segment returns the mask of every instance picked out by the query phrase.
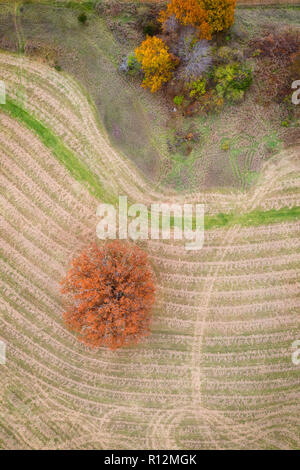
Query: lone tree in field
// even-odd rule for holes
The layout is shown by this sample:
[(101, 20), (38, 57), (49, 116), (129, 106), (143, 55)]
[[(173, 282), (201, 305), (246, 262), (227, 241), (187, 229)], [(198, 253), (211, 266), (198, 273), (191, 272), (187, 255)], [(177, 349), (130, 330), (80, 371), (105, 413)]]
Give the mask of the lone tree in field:
[(135, 50), (135, 54), (138, 61), (141, 65), (144, 76), (142, 86), (150, 89), (153, 93), (159, 90), (163, 84), (167, 82), (171, 79), (173, 71), (178, 63), (178, 59), (168, 52), (168, 48), (162, 39), (155, 36), (151, 37), (147, 36), (146, 40)]
[(83, 251), (78, 258), (74, 259), (67, 275), (62, 281), (62, 293), (68, 294), (69, 302), (67, 309), (63, 315), (65, 322), (70, 329), (77, 333), (79, 340), (91, 347), (107, 346), (111, 349), (117, 349), (123, 346), (138, 343), (140, 339), (150, 333), (151, 308), (154, 302), (155, 292), (152, 271), (148, 262), (147, 254), (135, 246), (116, 240), (100, 248), (95, 244)]

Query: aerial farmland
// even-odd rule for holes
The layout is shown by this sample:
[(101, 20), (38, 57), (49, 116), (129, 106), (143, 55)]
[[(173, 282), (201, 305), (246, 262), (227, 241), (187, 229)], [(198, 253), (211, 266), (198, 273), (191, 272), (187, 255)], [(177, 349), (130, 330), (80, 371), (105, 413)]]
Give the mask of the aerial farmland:
[[(0, 1), (0, 450), (103, 450), (128, 451), (271, 450), (300, 450), (300, 6), (295, 2), (237, 2), (233, 0), (107, 1)], [(185, 237), (194, 233), (198, 244)], [(192, 215), (185, 219), (189, 207)]]

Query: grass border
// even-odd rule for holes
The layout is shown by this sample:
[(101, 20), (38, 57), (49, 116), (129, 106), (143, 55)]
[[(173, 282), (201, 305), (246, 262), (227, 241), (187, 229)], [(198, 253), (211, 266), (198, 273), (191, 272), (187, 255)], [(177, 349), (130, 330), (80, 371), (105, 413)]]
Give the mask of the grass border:
[(63, 164), (74, 178), (85, 186), (91, 194), (99, 199), (104, 200), (110, 203), (115, 203), (116, 199), (104, 189), (103, 185), (87, 166), (78, 159), (73, 152), (64, 145), (60, 138), (54, 135), (46, 126), (36, 119), (25, 110), (7, 97), (5, 105), (0, 105), (0, 109), (16, 119), (36, 134), (47, 148), (50, 149), (53, 154), (58, 161)]
[[(118, 202), (118, 198), (114, 195), (110, 194), (104, 189), (102, 184), (89, 168), (80, 161), (73, 152), (64, 145), (60, 138), (56, 136), (43, 124), (8, 97), (5, 105), (0, 105), (0, 109), (19, 121), (38, 136), (43, 143), (53, 154), (58, 161), (65, 166), (70, 173), (76, 180), (87, 188), (89, 192), (103, 203), (109, 203), (114, 205)], [(286, 207), (264, 211), (257, 209), (250, 212), (241, 214), (229, 213), (220, 213), (216, 215), (204, 215), (204, 225), (205, 229), (228, 228), (237, 225), (244, 227), (264, 225), (296, 220), (300, 220), (300, 206), (295, 206), (291, 208)], [(177, 226), (175, 218), (171, 216), (170, 221), (171, 227)], [(193, 228), (196, 228), (196, 222), (193, 218)], [(162, 220), (161, 216), (160, 224)]]

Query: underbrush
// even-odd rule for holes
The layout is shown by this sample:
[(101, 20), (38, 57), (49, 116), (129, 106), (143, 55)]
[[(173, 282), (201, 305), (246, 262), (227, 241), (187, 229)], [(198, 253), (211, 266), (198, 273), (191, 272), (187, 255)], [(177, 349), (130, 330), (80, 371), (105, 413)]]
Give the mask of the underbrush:
[[(288, 144), (299, 127), (299, 109), (292, 104), (292, 82), (300, 78), (300, 37), (298, 28), (283, 21), (279, 27), (273, 28), (270, 9), (267, 15), (268, 23), (262, 24), (254, 36), (248, 29), (247, 22), (241, 27), (244, 12), (239, 12), (240, 18), (238, 25), (234, 24), (230, 29), (210, 40), (200, 39), (196, 25), (181, 25), (174, 16), (168, 18), (158, 36), (170, 55), (170, 61), (174, 56), (176, 60), (173, 72), (165, 74), (167, 82), (158, 93), (160, 98), (169, 105), (170, 118), (167, 125), (174, 130), (167, 142), (170, 157), (164, 182), (174, 187), (178, 190), (195, 189), (200, 186), (222, 185), (221, 178), (212, 176), (224, 173), (223, 186), (235, 185), (244, 189), (255, 182), (262, 162)], [(244, 122), (245, 130), (255, 142), (255, 149), (234, 152), (226, 146), (226, 142), (234, 139), (237, 131), (232, 125), (233, 136), (224, 135), (219, 127), (219, 136), (210, 143), (212, 147), (218, 146), (224, 157), (218, 156), (218, 163), (222, 160), (221, 167), (217, 167), (215, 162), (204, 162), (203, 153), (206, 147), (201, 139), (187, 138), (186, 135), (195, 133), (185, 131), (196, 123), (200, 116), (207, 120), (210, 115), (219, 126), (229, 127), (225, 122), (234, 112), (244, 118), (242, 114), (248, 105), (248, 112), (258, 113), (259, 119), (263, 120), (264, 133), (251, 134), (253, 125), (251, 116)], [(143, 68), (137, 60), (134, 68), (127, 67), (126, 73), (136, 77), (136, 83), (140, 83), (143, 78)], [(272, 115), (273, 110), (274, 116), (268, 123), (264, 117)], [(280, 11), (276, 11), (275, 18), (283, 16)], [(132, 62), (134, 55), (134, 47), (129, 56)], [(227, 166), (230, 165), (232, 173), (228, 175)], [(215, 133), (211, 127), (211, 136)], [(248, 11), (244, 17), (249, 18)], [(202, 169), (202, 175), (197, 172)]]

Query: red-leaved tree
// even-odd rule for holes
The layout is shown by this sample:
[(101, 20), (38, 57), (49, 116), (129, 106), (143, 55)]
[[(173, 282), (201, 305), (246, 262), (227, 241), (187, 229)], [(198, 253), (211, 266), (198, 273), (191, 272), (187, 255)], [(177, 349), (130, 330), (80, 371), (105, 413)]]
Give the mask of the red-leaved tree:
[(135, 344), (143, 337), (150, 333), (151, 310), (155, 296), (155, 290), (152, 271), (147, 258), (147, 254), (137, 247), (131, 244), (116, 240), (101, 247), (94, 244), (82, 252), (72, 263), (71, 268), (62, 282), (62, 293), (68, 294), (67, 308), (63, 315), (65, 322), (70, 329), (77, 333), (78, 339), (90, 347), (96, 347), (106, 346), (112, 349), (117, 349), (123, 346)]

